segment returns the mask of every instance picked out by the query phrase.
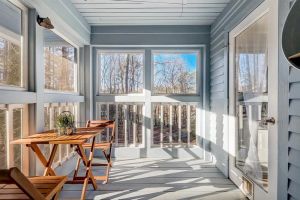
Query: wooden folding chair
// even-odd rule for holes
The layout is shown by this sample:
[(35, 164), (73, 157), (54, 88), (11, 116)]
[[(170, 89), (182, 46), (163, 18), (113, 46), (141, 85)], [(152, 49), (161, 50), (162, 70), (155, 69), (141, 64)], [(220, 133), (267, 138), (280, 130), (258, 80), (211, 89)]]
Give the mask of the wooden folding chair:
[(59, 194), (63, 186), (67, 180), (67, 176), (48, 176), (28, 177), (30, 178), (25, 177), (19, 169), (15, 167), (12, 168), (0, 170), (0, 199), (10, 199), (19, 200), (24, 199), (43, 200), (58, 199)]
[[(96, 180), (102, 180), (106, 183), (108, 182), (110, 169), (112, 166), (112, 162), (111, 158), (112, 152), (112, 147), (115, 135), (115, 122), (111, 120), (91, 120), (87, 121), (86, 127), (103, 127), (107, 128), (112, 129), (112, 131), (109, 140), (105, 142), (96, 143), (94, 147), (96, 149), (100, 149), (102, 152), (107, 162), (108, 163), (92, 163), (92, 166), (102, 166), (106, 167), (106, 172), (104, 176), (94, 176)], [(82, 146), (85, 148), (89, 148), (91, 147), (91, 143), (87, 143)], [(76, 169), (78, 169), (80, 164), (81, 159), (79, 157), (77, 164)]]

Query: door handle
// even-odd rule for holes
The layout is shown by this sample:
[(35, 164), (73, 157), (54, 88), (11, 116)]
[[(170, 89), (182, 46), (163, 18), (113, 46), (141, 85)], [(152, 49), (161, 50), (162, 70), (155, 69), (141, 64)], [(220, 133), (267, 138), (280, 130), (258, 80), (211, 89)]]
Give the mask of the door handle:
[(266, 124), (270, 124), (274, 125), (276, 122), (275, 118), (273, 117), (271, 117), (264, 120), (265, 125)]

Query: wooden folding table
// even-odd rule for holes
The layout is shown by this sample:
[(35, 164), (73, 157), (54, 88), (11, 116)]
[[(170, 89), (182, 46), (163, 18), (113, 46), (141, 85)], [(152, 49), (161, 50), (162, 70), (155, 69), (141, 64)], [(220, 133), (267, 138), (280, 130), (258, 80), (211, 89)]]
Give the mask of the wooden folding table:
[[(45, 168), (44, 172), (44, 176), (55, 176), (56, 174), (52, 167), (52, 165), (58, 145), (62, 144), (66, 144), (71, 145), (76, 147), (76, 151), (83, 161), (86, 171), (85, 176), (78, 176), (76, 169), (74, 173), (73, 180), (68, 181), (67, 184), (83, 184), (81, 199), (84, 200), (85, 198), (86, 190), (89, 183), (91, 183), (96, 191), (97, 187), (96, 181), (92, 172), (92, 162), (94, 154), (94, 149), (96, 136), (102, 133), (105, 128), (97, 127), (95, 128), (78, 128), (75, 133), (71, 135), (67, 135), (59, 136), (54, 131), (50, 131), (42, 133), (32, 135), (26, 138), (16, 140), (11, 142), (11, 144), (24, 144), (32, 149)], [(48, 161), (37, 144), (52, 144), (53, 146)], [(83, 144), (85, 143), (91, 139), (91, 145), (88, 159), (84, 151)]]

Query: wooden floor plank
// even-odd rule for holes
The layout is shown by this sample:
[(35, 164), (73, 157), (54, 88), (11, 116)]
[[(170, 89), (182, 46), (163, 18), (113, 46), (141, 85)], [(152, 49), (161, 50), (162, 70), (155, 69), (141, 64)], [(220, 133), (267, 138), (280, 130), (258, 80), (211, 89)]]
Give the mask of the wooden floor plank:
[[(181, 159), (168, 159), (164, 160), (158, 159), (131, 159), (127, 160), (119, 160), (114, 162), (111, 170), (109, 183), (104, 185), (99, 180), (97, 183), (99, 187), (95, 192), (91, 186), (87, 187), (87, 199), (159, 199), (165, 200), (172, 199), (186, 199), (227, 200), (244, 199), (244, 196), (235, 185), (220, 172), (212, 163), (201, 160)], [(65, 185), (62, 192), (61, 199), (78, 199), (80, 195), (76, 196), (82, 190), (82, 185)], [(102, 169), (94, 166), (93, 171), (94, 175), (101, 176), (106, 172)], [(79, 172), (79, 174), (84, 172)]]

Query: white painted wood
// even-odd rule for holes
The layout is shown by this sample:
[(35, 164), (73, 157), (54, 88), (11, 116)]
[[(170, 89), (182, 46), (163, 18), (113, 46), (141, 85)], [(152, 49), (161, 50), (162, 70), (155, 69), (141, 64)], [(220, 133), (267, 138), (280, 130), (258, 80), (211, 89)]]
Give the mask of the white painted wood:
[[(222, 200), (244, 199), (244, 196), (232, 182), (228, 179), (210, 162), (206, 162), (201, 159), (183, 159), (123, 159), (114, 161), (110, 174), (110, 179), (109, 184), (104, 184), (97, 182), (101, 190), (93, 190), (91, 185), (89, 185), (86, 199), (163, 199), (199, 199)], [(66, 184), (61, 194), (60, 199), (79, 199), (82, 185), (70, 185)], [(102, 169), (94, 167), (92, 172), (96, 175), (101, 175), (106, 172)], [(83, 170), (78, 173), (84, 173)], [(94, 159), (99, 162), (99, 159)]]
[(190, 140), (191, 126), (190, 128), (191, 122), (190, 117), (191, 113), (191, 109), (190, 105), (187, 105), (187, 133), (188, 133), (187, 137), (188, 135), (187, 140), (188, 147), (190, 147)]
[(198, 1), (192, 0), (176, 0), (172, 1), (168, 0), (156, 1), (151, 0), (145, 1), (124, 1), (120, 2), (111, 0), (91, 0), (87, 1), (75, 0), (71, 0), (74, 6), (82, 15), (90, 25), (139, 25), (137, 24), (146, 25), (209, 25), (213, 23), (218, 16), (228, 4), (230, 0), (224, 0), (220, 1), (212, 0), (207, 1), (203, 0)]
[(171, 104), (169, 107), (169, 142), (171, 146), (173, 142), (172, 134), (173, 130), (173, 107)]
[(74, 7), (70, 1), (50, 0), (41, 1), (37, 0), (24, 0), (24, 2), (34, 8), (36, 8), (39, 13), (43, 14), (43, 17), (48, 16), (51, 20), (52, 24), (54, 25), (56, 30), (57, 30), (63, 35), (67, 36), (69, 40), (73, 41), (75, 43), (79, 46), (87, 45), (90, 41), (90, 25), (86, 21)]
[(137, 126), (136, 121), (137, 109), (137, 105), (133, 105), (133, 143), (134, 147), (136, 146), (137, 136)]
[(115, 126), (116, 126), (115, 129), (115, 143), (118, 147), (118, 130), (119, 132), (118, 125), (119, 122), (118, 117), (118, 112), (119, 114), (118, 109), (118, 104), (116, 104), (116, 113)]
[(125, 147), (128, 147), (128, 123), (127, 125), (128, 121), (128, 105), (125, 104), (124, 106), (123, 104), (124, 119), (125, 117), (124, 122), (124, 130), (125, 128), (124, 133), (124, 143)]
[(181, 121), (182, 109), (180, 108), (182, 108), (180, 104), (178, 107), (178, 133), (179, 131), (178, 137), (178, 141), (181, 146), (181, 141), (182, 143), (181, 138), (181, 130), (182, 132), (181, 127)]
[(164, 116), (163, 118), (164, 114), (163, 113), (164, 107), (161, 103), (160, 108), (160, 145), (162, 149), (163, 145), (163, 122)]

